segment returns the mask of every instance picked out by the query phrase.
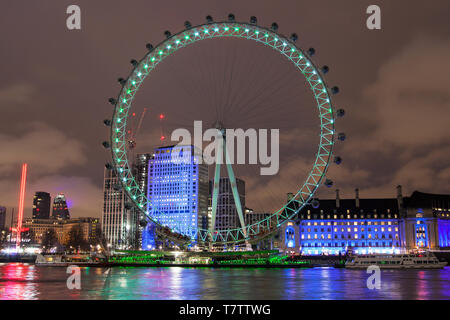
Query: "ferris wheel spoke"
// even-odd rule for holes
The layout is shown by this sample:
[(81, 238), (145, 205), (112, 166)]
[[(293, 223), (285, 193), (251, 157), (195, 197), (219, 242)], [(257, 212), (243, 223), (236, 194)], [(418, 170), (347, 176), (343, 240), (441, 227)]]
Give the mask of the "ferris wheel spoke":
[[(217, 149), (212, 205), (213, 213), (209, 230), (203, 230), (198, 226), (193, 230), (187, 231), (188, 236), (200, 239), (209, 239), (213, 242), (224, 243), (245, 241), (248, 236), (253, 236), (262, 229), (270, 230), (272, 221), (276, 221), (278, 227), (304, 207), (314, 194), (325, 175), (332, 156), (335, 135), (334, 126), (334, 110), (327, 88), (320, 72), (302, 50), (295, 45), (295, 37), (287, 38), (276, 33), (276, 29), (266, 29), (253, 24), (238, 23), (233, 21), (216, 23), (209, 20), (208, 24), (189, 28), (168, 38), (155, 48), (150, 50), (142, 60), (133, 63), (134, 69), (128, 78), (122, 84), (122, 89), (117, 100), (110, 97), (109, 102), (114, 105), (114, 112), (110, 124), (111, 128), (110, 141), (103, 143), (104, 147), (111, 149), (114, 165), (124, 190), (136, 207), (144, 213), (151, 203), (140, 189), (132, 172), (127, 155), (128, 147), (126, 139), (126, 124), (131, 106), (136, 93), (147, 76), (164, 60), (178, 50), (201, 40), (219, 38), (231, 38), (251, 40), (274, 49), (295, 66), (296, 71), (302, 73), (313, 94), (320, 119), (320, 139), (314, 164), (303, 184), (299, 186), (295, 196), (299, 203), (293, 212), (286, 204), (274, 212), (265, 220), (246, 226), (235, 178), (236, 170), (229, 164), (226, 168), (232, 188), (234, 198), (241, 226), (235, 229), (215, 230), (215, 223), (217, 211), (222, 159), (224, 152), (226, 159), (228, 155), (224, 147)], [(257, 121), (274, 105), (279, 109), (289, 103), (288, 94), (284, 94), (289, 88), (290, 77), (276, 69), (274, 64), (268, 66), (266, 72), (271, 82), (264, 84), (262, 77), (258, 78), (254, 72), (255, 82), (240, 84), (239, 79), (244, 71), (237, 58), (242, 59), (243, 55), (238, 55), (235, 48), (231, 54), (224, 54), (225, 71), (219, 73), (198, 58), (198, 66), (195, 70), (197, 79), (207, 83), (207, 86), (199, 86), (200, 81), (187, 81), (180, 78), (178, 73), (168, 63), (168, 69), (172, 69), (172, 81), (195, 103), (205, 103), (216, 109), (216, 120), (222, 120), (227, 116), (238, 111), (251, 121)], [(280, 181), (276, 178), (267, 180), (271, 184), (263, 190), (272, 197), (278, 197)], [(183, 233), (184, 229), (179, 225), (173, 225), (171, 230)], [(245, 64), (246, 70), (256, 68), (257, 63)], [(158, 224), (158, 216), (149, 217)], [(340, 141), (345, 138), (344, 134), (339, 134)], [(253, 91), (246, 89), (253, 86)], [(191, 125), (182, 124), (187, 128)]]

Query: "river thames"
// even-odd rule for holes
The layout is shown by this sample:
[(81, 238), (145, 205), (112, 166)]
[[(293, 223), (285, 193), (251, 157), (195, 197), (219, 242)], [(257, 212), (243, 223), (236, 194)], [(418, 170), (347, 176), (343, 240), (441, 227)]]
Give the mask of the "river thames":
[(136, 267), (132, 268), (103, 268), (89, 267), (81, 268), (81, 289), (68, 289), (66, 283), (69, 276), (64, 267), (38, 267), (32, 264), (6, 263), (0, 265), (0, 300), (15, 299), (25, 300), (32, 299), (131, 299), (135, 300), (146, 299), (181, 299), (191, 300), (230, 299), (248, 300), (255, 299), (308, 299), (312, 300), (325, 299), (339, 300), (346, 299), (450, 299), (450, 267), (438, 270), (381, 270), (381, 289), (369, 290), (366, 283), (369, 274), (364, 270), (355, 270), (328, 268), (292, 269), (235, 268), (231, 269), (163, 267), (153, 268)]

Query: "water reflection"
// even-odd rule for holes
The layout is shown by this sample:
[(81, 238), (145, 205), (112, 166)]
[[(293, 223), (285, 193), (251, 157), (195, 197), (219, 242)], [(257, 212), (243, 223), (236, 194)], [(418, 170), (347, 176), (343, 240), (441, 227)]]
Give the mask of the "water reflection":
[(195, 268), (112, 268), (108, 269), (98, 268), (82, 268), (81, 290), (69, 290), (66, 285), (67, 276), (66, 268), (50, 267), (37, 267), (33, 265), (12, 263), (8, 264), (0, 264), (0, 299), (177, 299), (325, 299), (450, 299), (450, 267), (440, 270), (381, 270), (381, 290), (371, 290), (367, 288), (366, 282), (369, 275), (365, 270), (351, 270), (328, 268), (298, 269), (265, 269), (261, 268), (249, 269), (231, 268), (227, 269)]

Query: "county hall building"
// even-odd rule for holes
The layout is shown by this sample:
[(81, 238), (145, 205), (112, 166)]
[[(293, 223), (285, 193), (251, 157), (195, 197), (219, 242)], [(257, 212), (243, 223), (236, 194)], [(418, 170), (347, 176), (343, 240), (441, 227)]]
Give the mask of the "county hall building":
[[(415, 191), (408, 197), (403, 197), (401, 186), (397, 186), (397, 198), (373, 199), (359, 199), (359, 189), (355, 189), (355, 199), (340, 199), (338, 189), (335, 199), (321, 200), (318, 208), (307, 206), (299, 212), (298, 218), (288, 222), (283, 226), (281, 236), (283, 250), (308, 255), (335, 255), (344, 254), (350, 251), (357, 254), (380, 253), (398, 253), (418, 249), (442, 250), (450, 248), (450, 195), (429, 194)], [(292, 195), (287, 195), (289, 200)]]

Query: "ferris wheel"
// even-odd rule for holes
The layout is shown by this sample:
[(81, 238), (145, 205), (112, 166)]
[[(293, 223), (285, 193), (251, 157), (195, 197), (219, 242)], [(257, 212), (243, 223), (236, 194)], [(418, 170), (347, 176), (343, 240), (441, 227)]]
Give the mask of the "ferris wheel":
[[(294, 33), (287, 37), (279, 33), (277, 23), (273, 23), (269, 29), (258, 25), (256, 17), (251, 17), (249, 22), (238, 22), (231, 13), (226, 21), (215, 22), (211, 16), (206, 16), (206, 23), (194, 26), (187, 22), (183, 31), (172, 35), (169, 31), (164, 32), (166, 39), (157, 45), (146, 44), (148, 51), (141, 60), (131, 60), (132, 70), (126, 79), (120, 78), (121, 89), (117, 98), (110, 98), (109, 102), (114, 108), (111, 120), (104, 120), (105, 125), (110, 126), (110, 140), (103, 142), (103, 147), (111, 149), (112, 163), (108, 165), (115, 170), (123, 190), (134, 205), (151, 221), (162, 228), (169, 229), (172, 235), (183, 235), (176, 227), (168, 226), (149, 210), (152, 206), (151, 200), (138, 183), (132, 168), (132, 161), (129, 156), (130, 146), (127, 131), (127, 123), (131, 114), (131, 107), (138, 91), (142, 89), (145, 80), (169, 57), (199, 42), (206, 42), (212, 39), (226, 39), (235, 38), (259, 44), (274, 50), (279, 58), (288, 61), (292, 70), (302, 75), (312, 95), (319, 124), (319, 137), (314, 159), (304, 181), (300, 182), (290, 198), (263, 219), (246, 224), (243, 214), (243, 210), (236, 187), (236, 176), (232, 165), (225, 166), (229, 178), (239, 220), (239, 226), (234, 228), (217, 229), (214, 222), (217, 208), (218, 183), (221, 177), (220, 165), (216, 164), (214, 170), (214, 177), (211, 198), (212, 223), (207, 227), (194, 226), (189, 234), (196, 234), (195, 242), (222, 244), (252, 242), (272, 234), (284, 223), (294, 218), (306, 206), (318, 207), (319, 203), (314, 198), (316, 191), (322, 184), (330, 188), (334, 183), (326, 175), (330, 163), (341, 164), (341, 157), (332, 155), (336, 140), (344, 141), (346, 137), (344, 133), (336, 133), (335, 128), (335, 119), (345, 115), (344, 109), (335, 109), (332, 102), (332, 95), (339, 92), (338, 87), (328, 88), (323, 76), (330, 70), (327, 66), (317, 67), (310, 58), (316, 53), (313, 48), (304, 51), (297, 44), (298, 36)], [(213, 125), (220, 131), (225, 127), (218, 117)], [(218, 152), (217, 157), (227, 156), (225, 147)], [(187, 242), (193, 238), (183, 237)]]

